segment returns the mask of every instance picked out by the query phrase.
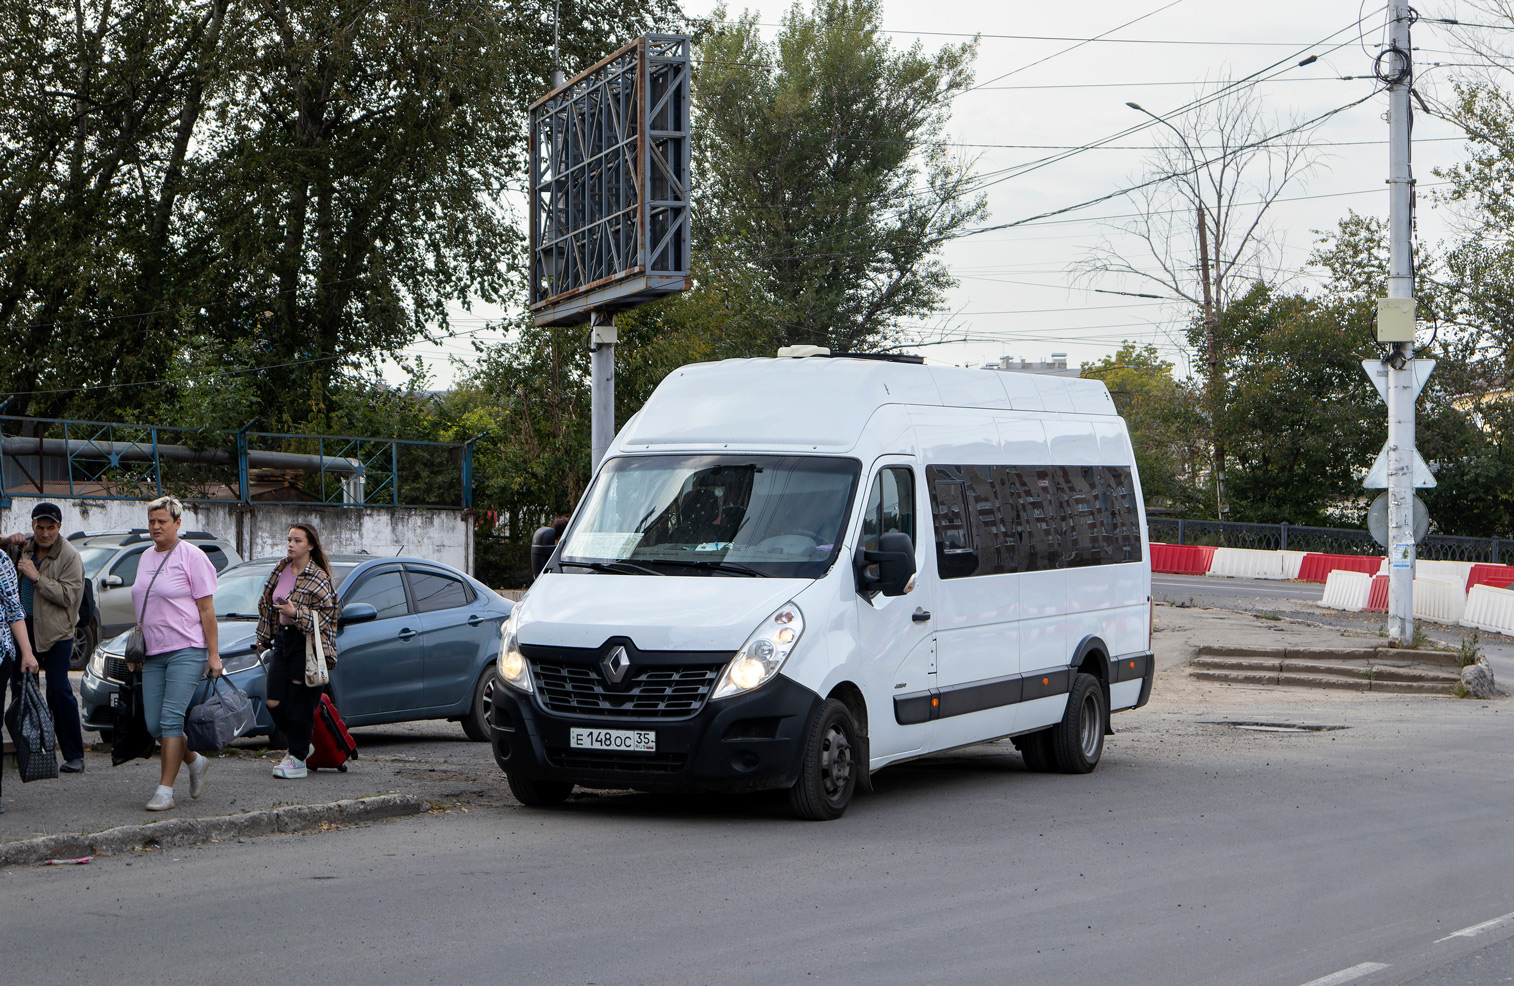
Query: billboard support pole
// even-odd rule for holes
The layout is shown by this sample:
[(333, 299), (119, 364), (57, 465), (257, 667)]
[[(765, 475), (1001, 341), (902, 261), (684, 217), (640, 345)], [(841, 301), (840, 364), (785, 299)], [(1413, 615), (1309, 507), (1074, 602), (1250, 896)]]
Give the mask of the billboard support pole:
[(614, 354), (618, 337), (612, 314), (600, 309), (591, 312), (588, 348), (591, 354), (591, 444), (592, 452), (591, 471), (597, 469), (615, 435), (615, 420), (614, 415), (615, 397)]

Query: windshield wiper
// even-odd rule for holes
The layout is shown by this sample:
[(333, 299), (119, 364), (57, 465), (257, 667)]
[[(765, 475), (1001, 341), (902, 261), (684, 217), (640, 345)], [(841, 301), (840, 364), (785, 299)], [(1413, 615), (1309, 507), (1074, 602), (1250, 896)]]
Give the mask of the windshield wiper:
[(586, 568), (599, 572), (618, 574), (639, 574), (661, 576), (665, 573), (637, 564), (623, 561), (612, 563), (607, 563), (583, 561), (575, 561), (563, 559), (559, 561), (559, 565)]
[(719, 572), (766, 578), (766, 573), (750, 567), (738, 564), (715, 560), (683, 560), (657, 559), (657, 563), (704, 569)]

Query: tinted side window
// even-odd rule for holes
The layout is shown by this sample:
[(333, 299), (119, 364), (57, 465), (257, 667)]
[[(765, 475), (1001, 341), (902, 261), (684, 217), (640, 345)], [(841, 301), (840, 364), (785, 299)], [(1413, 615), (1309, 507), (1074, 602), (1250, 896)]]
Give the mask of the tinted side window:
[(143, 554), (142, 549), (131, 553), (121, 558), (113, 565), (108, 574), (117, 576), (121, 578), (123, 586), (130, 586), (134, 584), (140, 561)]
[(928, 467), (940, 573), (945, 578), (1057, 569), (1141, 560), (1139, 514), (1129, 468), (1108, 466), (933, 466)]
[(374, 606), (378, 612), (378, 620), (405, 615), (409, 610), (401, 573), (397, 570), (389, 570), (367, 577), (343, 601), (344, 607), (353, 603), (367, 603)]
[(436, 572), (411, 570), (409, 574), (418, 612), (430, 612), (466, 606), (473, 598), (473, 593), (461, 580)]
[(206, 554), (216, 571), (218, 572), (227, 567), (229, 560), (223, 549), (216, 545), (200, 545), (201, 550)]

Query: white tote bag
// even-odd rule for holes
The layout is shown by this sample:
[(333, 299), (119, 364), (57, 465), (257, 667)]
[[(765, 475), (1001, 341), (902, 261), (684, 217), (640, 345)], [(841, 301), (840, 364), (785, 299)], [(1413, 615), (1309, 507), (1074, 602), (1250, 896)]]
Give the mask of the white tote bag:
[(307, 662), (305, 678), (308, 687), (325, 687), (329, 682), (329, 672), (325, 658), (321, 632), (320, 612), (311, 611), (312, 630), (307, 636), (307, 646), (306, 650)]

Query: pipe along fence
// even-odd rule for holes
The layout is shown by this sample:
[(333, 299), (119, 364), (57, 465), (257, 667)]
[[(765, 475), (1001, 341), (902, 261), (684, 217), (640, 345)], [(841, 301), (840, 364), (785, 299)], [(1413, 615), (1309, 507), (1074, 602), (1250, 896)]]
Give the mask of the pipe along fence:
[(216, 501), (468, 509), (472, 507), (473, 440), (460, 444), (382, 438), (233, 431), (0, 416), (0, 506), (12, 496), (136, 500), (170, 494), (189, 501)]

